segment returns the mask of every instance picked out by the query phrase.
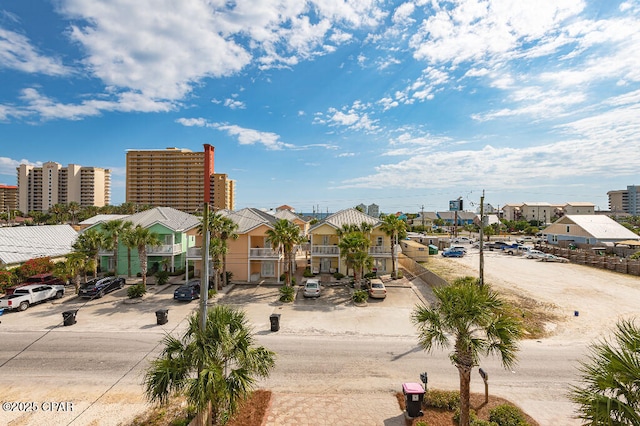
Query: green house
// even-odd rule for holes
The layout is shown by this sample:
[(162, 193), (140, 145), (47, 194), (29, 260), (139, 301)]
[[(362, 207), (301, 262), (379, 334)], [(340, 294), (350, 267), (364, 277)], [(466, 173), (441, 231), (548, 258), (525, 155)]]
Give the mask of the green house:
[[(202, 223), (199, 217), (168, 207), (157, 207), (152, 209), (119, 218), (122, 222), (131, 221), (134, 227), (139, 225), (157, 234), (162, 244), (156, 247), (146, 246), (148, 271), (155, 271), (165, 269), (172, 271), (185, 268), (187, 251), (191, 247), (196, 245), (197, 228)], [(134, 277), (141, 271), (137, 248), (127, 248), (120, 237), (117, 252), (118, 260), (118, 268), (117, 275), (128, 275), (129, 260), (131, 265), (131, 273)], [(114, 267), (113, 250), (101, 249), (100, 254), (100, 270), (105, 271), (113, 271)], [(101, 231), (105, 222), (103, 221), (95, 224), (86, 229), (94, 229)]]

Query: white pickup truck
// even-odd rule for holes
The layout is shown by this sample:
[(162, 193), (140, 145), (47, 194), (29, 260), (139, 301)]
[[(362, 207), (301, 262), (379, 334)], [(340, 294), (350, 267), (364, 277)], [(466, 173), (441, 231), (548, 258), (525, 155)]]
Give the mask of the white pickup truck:
[(13, 294), (0, 298), (0, 308), (22, 311), (26, 310), (30, 305), (52, 299), (58, 299), (63, 297), (65, 289), (63, 285), (50, 285), (34, 284), (16, 288)]

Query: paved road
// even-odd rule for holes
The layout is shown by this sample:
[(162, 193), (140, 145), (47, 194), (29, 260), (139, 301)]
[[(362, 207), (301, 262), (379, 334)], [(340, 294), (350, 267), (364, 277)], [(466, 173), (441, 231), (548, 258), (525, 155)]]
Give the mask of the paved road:
[[(300, 408), (300, 398), (306, 395), (307, 405), (320, 418), (327, 418), (318, 408), (339, 400), (353, 403), (331, 412), (358, 413), (356, 417), (375, 415), (380, 423), (389, 426), (401, 423), (402, 416), (393, 396), (406, 381), (419, 381), (420, 372), (429, 372), (429, 386), (455, 390), (458, 385), (457, 372), (443, 351), (428, 355), (417, 346), (415, 330), (409, 316), (422, 293), (412, 286), (389, 287), (389, 295), (385, 301), (373, 301), (366, 307), (356, 307), (349, 300), (349, 289), (343, 286), (325, 287), (319, 300), (298, 297), (292, 305), (277, 302), (277, 287), (237, 286), (221, 301), (244, 308), (260, 343), (277, 352), (277, 369), (261, 385), (276, 392), (268, 426), (296, 424), (292, 413), (304, 414)], [(159, 341), (166, 332), (179, 334), (185, 326), (184, 319), (198, 304), (177, 304), (171, 300), (172, 288), (168, 287), (135, 305), (123, 304), (123, 294), (116, 293), (82, 306), (83, 301), (69, 298), (60, 303), (35, 306), (24, 312), (6, 314), (0, 327), (0, 372), (3, 378), (2, 400), (36, 402), (42, 408), (36, 413), (0, 412), (0, 424), (29, 425), (88, 425), (117, 425), (145, 407), (141, 384), (142, 374), (147, 364), (160, 350)], [(545, 340), (523, 342), (520, 365), (512, 372), (503, 370), (494, 359), (482, 364), (490, 374), (490, 392), (516, 401), (543, 424), (572, 425), (572, 408), (563, 395), (574, 374), (573, 366), (584, 348)], [(73, 411), (43, 411), (42, 402), (71, 402)], [(62, 311), (78, 308), (78, 324), (62, 328)], [(169, 307), (169, 323), (163, 326), (156, 325), (154, 310)], [(273, 313), (281, 313), (280, 331), (271, 333), (269, 317)], [(478, 376), (472, 380), (472, 391), (485, 390)]]

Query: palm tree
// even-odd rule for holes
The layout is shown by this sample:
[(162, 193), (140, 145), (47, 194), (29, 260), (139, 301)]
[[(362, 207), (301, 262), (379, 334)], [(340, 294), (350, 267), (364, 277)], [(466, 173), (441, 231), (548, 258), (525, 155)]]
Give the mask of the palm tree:
[(591, 345), (589, 360), (581, 363), (580, 372), (581, 386), (571, 386), (570, 399), (578, 405), (578, 417), (590, 425), (620, 426), (625, 425), (640, 425), (640, 329), (634, 320), (622, 320), (617, 323), (613, 336), (613, 342), (605, 340)]
[(146, 284), (147, 266), (148, 264), (146, 248), (148, 246), (160, 246), (162, 243), (157, 234), (139, 225), (137, 225), (132, 231), (131, 237), (131, 242), (135, 242), (135, 247), (137, 248), (142, 276), (142, 285), (146, 290)]
[(210, 402), (212, 424), (218, 425), (223, 418), (228, 418), (236, 411), (239, 402), (245, 399), (255, 384), (257, 378), (266, 378), (275, 365), (275, 354), (261, 346), (256, 346), (244, 312), (224, 305), (218, 305), (208, 311), (206, 325), (202, 331), (197, 313), (190, 317), (188, 329), (180, 340), (168, 334), (164, 339), (165, 347), (160, 357), (153, 361), (146, 372), (144, 382), (146, 396), (151, 401), (163, 404), (176, 394), (185, 394), (188, 402), (202, 412), (207, 411)]
[(88, 258), (93, 260), (93, 277), (97, 278), (97, 267), (100, 248), (107, 246), (107, 237), (102, 233), (94, 229), (89, 229), (78, 235), (76, 241), (73, 245), (73, 249), (83, 254)]
[[(224, 285), (228, 285), (226, 275), (226, 255), (228, 251), (227, 240), (232, 239), (238, 239), (237, 231), (238, 225), (229, 218), (213, 211), (209, 211), (208, 226), (211, 239), (210, 248), (209, 252), (214, 262), (214, 266), (222, 264)], [(219, 290), (218, 285), (218, 276), (220, 270), (216, 269), (215, 274), (216, 289)], [(203, 236), (202, 223), (198, 227), (198, 232)]]
[(506, 304), (488, 285), (480, 287), (474, 277), (464, 277), (456, 280), (450, 285), (434, 288), (437, 303), (433, 306), (417, 306), (412, 315), (412, 319), (419, 329), (419, 343), (428, 353), (435, 347), (449, 347), (449, 336), (455, 339), (454, 350), (449, 356), (459, 372), (460, 390), (460, 418), (459, 425), (469, 426), (471, 370), (478, 365), (480, 355), (496, 354), (500, 356), (504, 367), (509, 368), (516, 363), (517, 341), (522, 337), (522, 325), (518, 318), (508, 313)]
[(340, 256), (344, 259), (347, 269), (347, 274), (349, 269), (353, 269), (354, 275), (354, 281), (358, 289), (360, 288), (360, 277), (357, 272), (365, 266), (371, 266), (373, 261), (368, 252), (370, 241), (361, 231), (352, 231), (343, 234), (338, 246), (340, 250)]
[(119, 238), (120, 235), (133, 226), (133, 223), (129, 221), (125, 222), (121, 220), (111, 220), (103, 224), (102, 229), (110, 239), (110, 245), (113, 249), (114, 271), (114, 275), (118, 277), (118, 260)]
[(75, 226), (76, 222), (77, 214), (81, 211), (81, 207), (79, 203), (74, 201), (71, 202), (66, 205), (66, 209), (67, 211), (71, 217), (71, 224)]
[(295, 245), (301, 243), (303, 239), (300, 233), (300, 228), (295, 224), (286, 219), (280, 219), (274, 224), (274, 228), (266, 231), (266, 235), (271, 243), (273, 249), (282, 251), (284, 255), (285, 265), (285, 284), (290, 287), (291, 283), (293, 255)]
[(137, 247), (136, 241), (132, 238), (134, 233), (132, 228), (127, 228), (121, 235), (121, 239), (122, 243), (127, 249), (127, 277), (132, 277), (131, 266), (131, 250)]
[(52, 218), (55, 224), (58, 224), (64, 221), (67, 209), (65, 204), (53, 204), (48, 210), (48, 211), (52, 216)]
[[(68, 254), (64, 263), (64, 266), (60, 268), (64, 270), (64, 275), (70, 277), (74, 285), (76, 294), (79, 292), (80, 286), (80, 276), (81, 272), (85, 272), (85, 276), (86, 274), (86, 257), (84, 253), (78, 252), (73, 252)], [(86, 282), (86, 276), (85, 277)]]
[(382, 217), (383, 222), (380, 228), (386, 235), (390, 237), (391, 241), (392, 276), (397, 277), (395, 254), (396, 245), (398, 244), (398, 239), (404, 238), (406, 235), (406, 223), (393, 214), (389, 214)]

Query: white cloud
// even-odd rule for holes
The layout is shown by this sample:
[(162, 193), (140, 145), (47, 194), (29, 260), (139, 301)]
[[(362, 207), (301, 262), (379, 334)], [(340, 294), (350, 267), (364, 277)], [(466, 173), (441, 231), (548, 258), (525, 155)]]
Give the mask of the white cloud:
[(253, 129), (244, 128), (236, 125), (219, 124), (219, 123), (212, 126), (218, 129), (225, 132), (229, 135), (235, 137), (241, 145), (248, 145), (261, 144), (270, 150), (278, 150), (295, 148), (295, 145), (282, 142), (279, 135), (271, 132), (264, 132)]
[(41, 55), (31, 44), (28, 38), (21, 34), (4, 29), (0, 27), (0, 69), (5, 68), (13, 69), (28, 73), (36, 73), (54, 76), (62, 76), (70, 74), (71, 70), (62, 64), (61, 60), (57, 58), (52, 58)]
[(359, 131), (364, 131), (368, 133), (373, 133), (379, 131), (378, 120), (371, 119), (367, 111), (371, 106), (360, 101), (356, 101), (349, 107), (344, 107), (339, 110), (335, 108), (329, 108), (326, 114), (317, 113), (314, 119), (314, 123), (319, 124), (325, 124), (332, 127), (337, 126), (344, 127), (350, 130)]
[(233, 99), (226, 99), (224, 102), (224, 106), (225, 106), (231, 109), (245, 109), (246, 107), (245, 103), (244, 102)]

